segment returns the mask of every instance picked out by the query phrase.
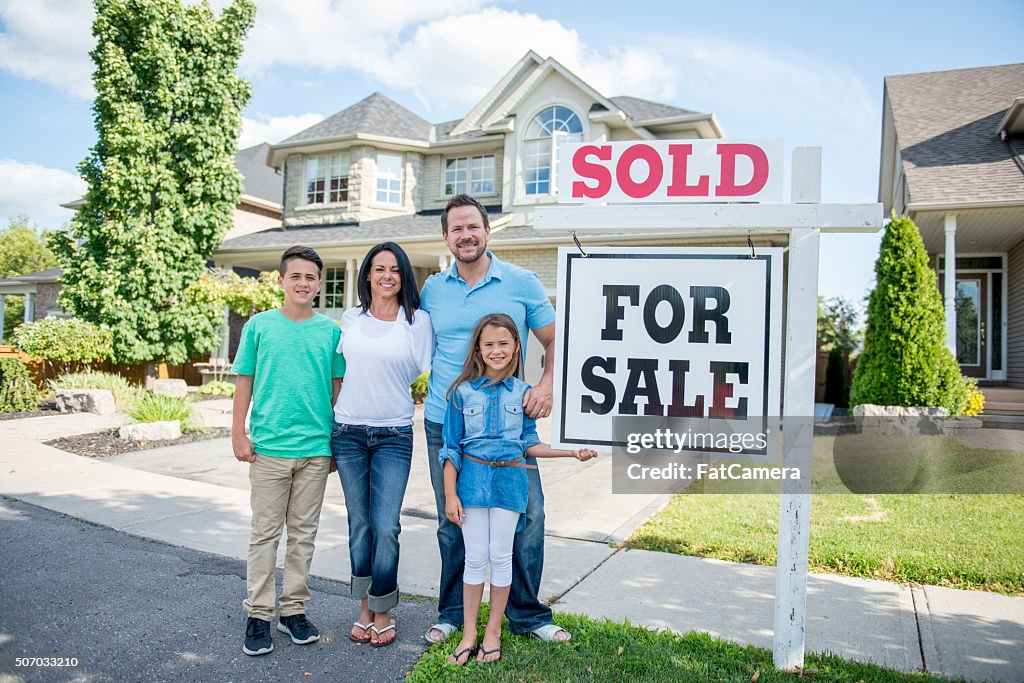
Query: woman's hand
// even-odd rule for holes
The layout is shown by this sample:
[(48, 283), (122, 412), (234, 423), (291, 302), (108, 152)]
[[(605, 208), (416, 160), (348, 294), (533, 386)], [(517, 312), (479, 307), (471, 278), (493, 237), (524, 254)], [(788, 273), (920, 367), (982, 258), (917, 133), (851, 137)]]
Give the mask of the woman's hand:
[(445, 510), (447, 519), (462, 529), (463, 519), (465, 515), (464, 510), (462, 506), (461, 501), (457, 495), (446, 496)]
[(584, 448), (574, 451), (574, 456), (578, 461), (584, 462), (598, 456), (598, 454), (595, 450)]

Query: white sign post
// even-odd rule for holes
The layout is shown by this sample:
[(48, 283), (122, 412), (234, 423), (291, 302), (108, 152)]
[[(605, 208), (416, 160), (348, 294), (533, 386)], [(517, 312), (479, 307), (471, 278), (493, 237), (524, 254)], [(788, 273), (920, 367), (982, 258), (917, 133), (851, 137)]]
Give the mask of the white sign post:
[[(634, 230), (660, 230), (714, 236), (788, 232), (788, 253), (785, 379), (781, 416), (811, 418), (813, 411), (819, 241), (821, 232), (877, 232), (882, 226), (881, 204), (820, 205), (821, 148), (794, 149), (791, 204), (750, 202), (781, 202), (782, 143), (685, 140), (562, 145), (559, 159), (559, 206), (538, 207), (534, 214), (534, 228), (541, 231), (620, 232)], [(805, 635), (807, 554), (810, 504), (810, 479), (783, 480), (780, 509), (773, 647), (774, 666), (793, 672), (803, 667)], [(642, 307), (657, 285), (688, 281), (667, 264), (638, 269), (621, 284), (620, 271), (604, 272), (607, 285), (625, 284), (626, 290), (612, 290), (604, 297), (605, 309), (588, 317), (595, 330), (581, 330), (580, 341), (613, 328), (620, 311), (634, 304), (632, 285), (638, 287), (635, 300)], [(555, 387), (565, 387), (566, 396), (584, 380), (579, 359), (601, 358), (601, 343), (577, 349), (576, 329), (558, 329), (561, 342), (556, 348)], [(578, 400), (556, 406), (553, 441), (610, 433), (611, 412), (598, 416), (583, 412)], [(783, 466), (809, 468), (813, 443), (809, 418), (784, 429)], [(748, 375), (749, 387), (740, 387), (735, 374), (729, 379), (732, 407), (743, 394), (748, 399), (767, 382), (761, 408), (772, 414), (779, 393), (771, 394), (769, 375)], [(559, 306), (573, 306), (564, 278), (565, 258), (559, 258)], [(655, 334), (674, 332), (671, 316), (653, 313)], [(690, 307), (702, 306), (705, 317), (718, 303), (690, 298)], [(757, 366), (752, 350), (741, 345), (736, 350)], [(769, 307), (769, 322), (781, 324), (781, 313)], [(693, 278), (706, 278), (714, 288), (714, 273), (694, 273)], [(684, 395), (683, 402), (693, 405), (697, 389)], [(714, 372), (708, 372), (703, 381), (715, 384)], [(668, 301), (673, 296), (664, 288), (659, 296)], [(753, 282), (737, 285), (740, 291), (748, 291)], [(620, 404), (622, 390), (611, 382)], [(774, 359), (777, 368), (780, 354), (776, 343)], [(664, 351), (652, 358), (672, 359)], [(671, 405), (670, 391), (660, 402)], [(634, 248), (631, 252), (641, 257), (646, 251)], [(688, 292), (680, 294), (685, 307)]]

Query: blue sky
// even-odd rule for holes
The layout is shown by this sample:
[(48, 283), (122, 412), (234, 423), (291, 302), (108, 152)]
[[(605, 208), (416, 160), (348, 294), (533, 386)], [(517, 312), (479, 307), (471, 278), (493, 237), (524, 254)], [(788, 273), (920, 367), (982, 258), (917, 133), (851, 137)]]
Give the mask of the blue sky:
[[(814, 145), (823, 147), (823, 202), (876, 202), (883, 79), (885, 75), (1011, 63), (1024, 60), (1024, 4), (1018, 1), (821, 3), (817, 2), (553, 2), (462, 0), (332, 0), (257, 0), (257, 22), (248, 39), (241, 71), (253, 84), (253, 97), (245, 112), (242, 145), (279, 140), (359, 100), (377, 89), (434, 123), (461, 117), (528, 48), (557, 59), (607, 96), (634, 95), (716, 115), (728, 138), (782, 138), (788, 147)], [(58, 203), (77, 197), (83, 187), (74, 170), (94, 141), (89, 85), (92, 6), (88, 0), (0, 0), (0, 220), (24, 212), (42, 226), (55, 227), (71, 217)], [(859, 302), (871, 286), (878, 236), (824, 236), (819, 291)]]

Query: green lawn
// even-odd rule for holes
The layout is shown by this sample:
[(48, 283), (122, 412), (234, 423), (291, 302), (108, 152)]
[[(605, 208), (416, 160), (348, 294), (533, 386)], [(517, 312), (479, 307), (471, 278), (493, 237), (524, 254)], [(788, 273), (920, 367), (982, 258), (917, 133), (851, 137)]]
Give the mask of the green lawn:
[[(407, 679), (411, 683), (434, 683), (442, 681), (507, 681), (511, 683), (542, 681), (608, 681), (614, 683), (672, 681), (696, 681), (777, 683), (798, 680), (798, 676), (773, 669), (771, 652), (765, 649), (729, 643), (698, 632), (682, 635), (667, 631), (656, 632), (624, 623), (592, 620), (582, 616), (555, 614), (555, 622), (570, 629), (574, 635), (568, 644), (543, 643), (534, 639), (513, 635), (505, 628), (502, 644), (502, 660), (493, 664), (471, 663), (464, 667), (447, 664), (444, 659), (459, 640), (460, 633), (455, 634), (445, 643), (432, 646), (420, 659)], [(806, 669), (803, 681), (861, 681), (865, 683), (949, 681), (921, 674), (908, 674), (848, 661), (833, 655), (810, 655), (805, 659)]]
[[(1024, 494), (926, 494), (885, 495), (821, 494), (812, 495), (809, 564), (812, 571), (1019, 594), (1024, 591)], [(679, 494), (660, 512), (635, 531), (625, 544), (631, 547), (769, 565), (775, 564), (779, 505), (778, 494), (714, 494), (717, 484), (704, 484), (704, 494)], [(992, 490), (993, 467), (979, 469), (969, 464), (1000, 460), (995, 472), (1005, 469), (1005, 458), (992, 451), (972, 451), (938, 436), (936, 456), (929, 459), (927, 467), (944, 475), (958, 472), (969, 478), (967, 491), (980, 482), (987, 482), (981, 490)], [(815, 438), (814, 490), (836, 490), (830, 438)], [(918, 478), (925, 483), (918, 490), (935, 490), (934, 478)], [(932, 437), (917, 437), (919, 443)]]

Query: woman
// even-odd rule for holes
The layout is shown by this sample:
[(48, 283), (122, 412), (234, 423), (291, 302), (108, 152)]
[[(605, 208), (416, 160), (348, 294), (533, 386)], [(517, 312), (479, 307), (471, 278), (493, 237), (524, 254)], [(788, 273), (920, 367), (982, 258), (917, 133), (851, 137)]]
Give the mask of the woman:
[(343, 313), (339, 349), (346, 358), (347, 369), (335, 409), (332, 450), (342, 484), (348, 516), (352, 595), (361, 598), (361, 611), (350, 632), (350, 640), (379, 647), (393, 643), (397, 632), (388, 612), (398, 603), (397, 573), (399, 554), (400, 513), (411, 466), (413, 438), (412, 423), (414, 408), (409, 385), (430, 367), (433, 337), (429, 316), (419, 309), (419, 295), (412, 267), (406, 254), (396, 243), (386, 242), (374, 246), (363, 260), (358, 276), (359, 305)]

